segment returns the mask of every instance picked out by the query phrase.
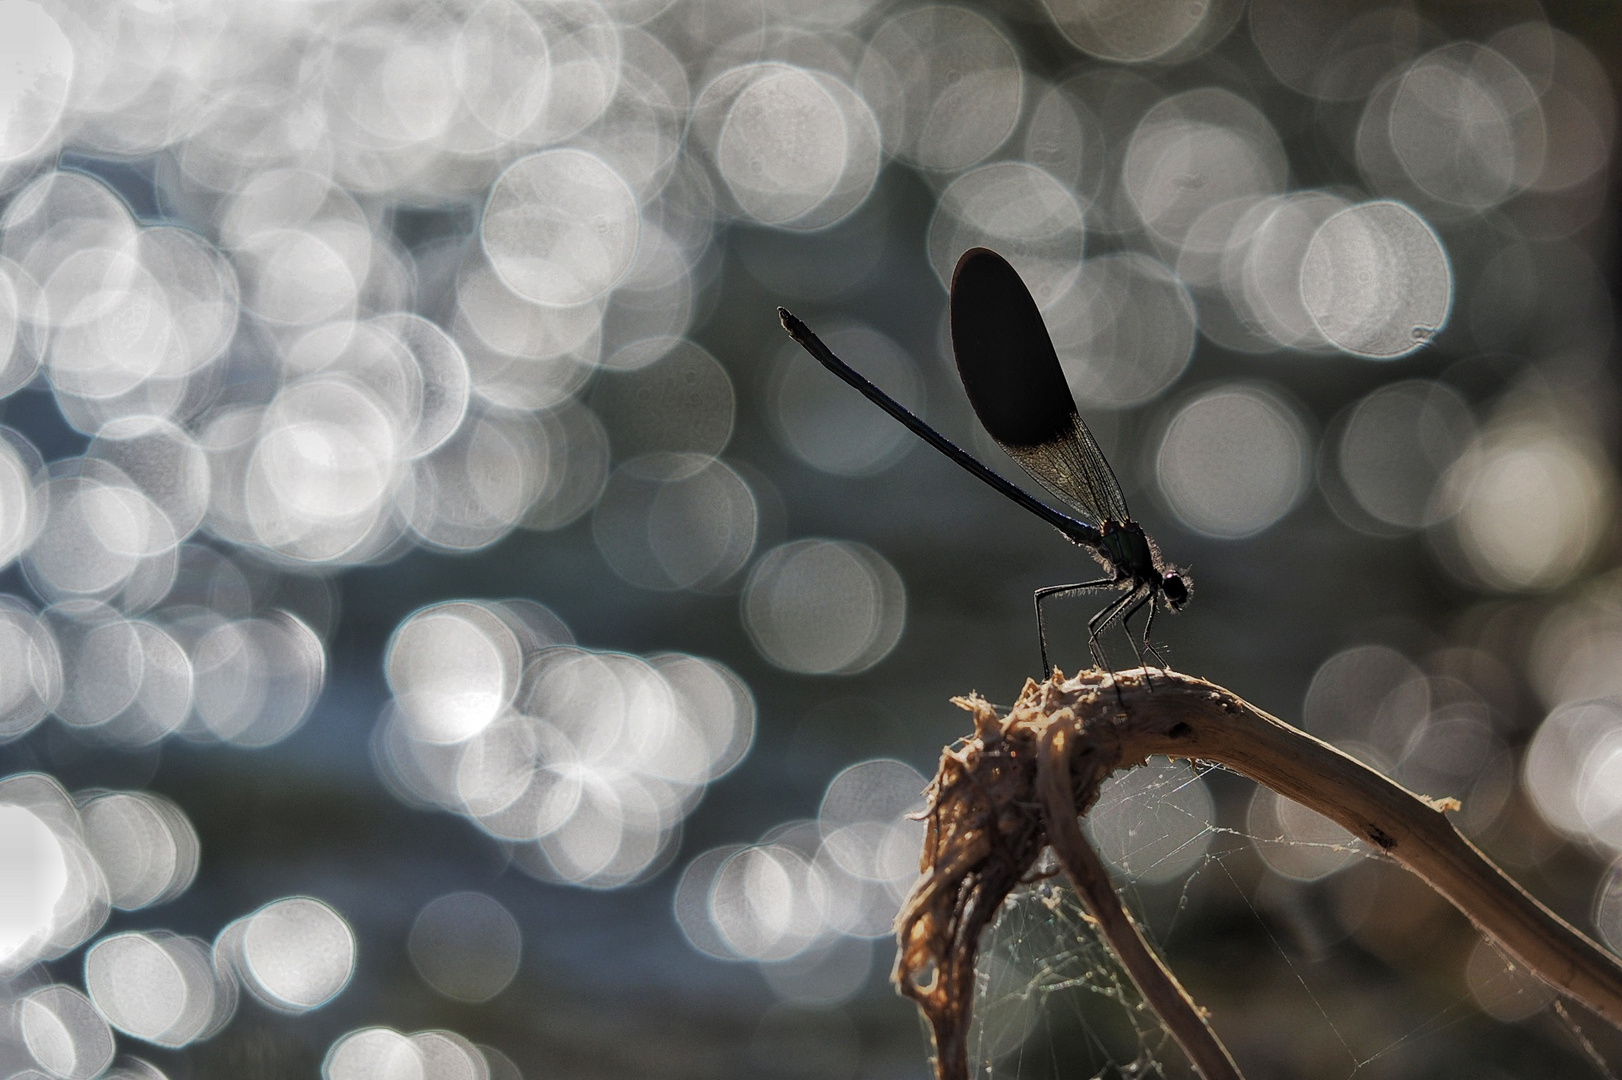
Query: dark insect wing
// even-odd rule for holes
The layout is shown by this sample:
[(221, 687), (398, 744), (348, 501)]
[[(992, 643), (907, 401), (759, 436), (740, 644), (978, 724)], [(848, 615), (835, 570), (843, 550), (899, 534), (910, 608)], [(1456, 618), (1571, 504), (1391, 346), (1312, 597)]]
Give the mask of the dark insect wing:
[(1128, 522), (1130, 514), (1114, 473), (1079, 415), (1075, 415), (1072, 431), (1060, 440), (1026, 448), (1004, 445), (1004, 449), (1035, 479), (1062, 500), (1102, 521)]
[(1124, 523), (1130, 518), (1118, 481), (1078, 413), (1038, 306), (1016, 271), (1003, 257), (985, 248), (973, 248), (960, 257), (951, 285), (950, 316), (953, 347), (961, 380), (976, 415), (991, 437), (1035, 480), (1061, 500), (1098, 520)]

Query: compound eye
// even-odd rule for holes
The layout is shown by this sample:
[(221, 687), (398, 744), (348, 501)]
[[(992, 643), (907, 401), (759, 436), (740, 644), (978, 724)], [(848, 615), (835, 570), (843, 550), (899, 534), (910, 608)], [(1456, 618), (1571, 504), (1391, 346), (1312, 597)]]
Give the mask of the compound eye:
[(1174, 571), (1164, 573), (1162, 581), (1162, 589), (1168, 601), (1174, 609), (1185, 604), (1189, 596), (1186, 584), (1182, 576)]

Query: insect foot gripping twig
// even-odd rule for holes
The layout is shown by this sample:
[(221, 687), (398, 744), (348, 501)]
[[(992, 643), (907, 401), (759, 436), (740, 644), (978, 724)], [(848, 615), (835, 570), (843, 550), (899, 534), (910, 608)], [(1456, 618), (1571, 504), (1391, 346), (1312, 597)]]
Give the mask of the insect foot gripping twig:
[(899, 952), (894, 976), (900, 992), (916, 1001), (933, 1029), (938, 1080), (968, 1080), (966, 1044), (979, 939), (1010, 890), (1027, 876), (1050, 843), (1127, 971), (1206, 1080), (1240, 1075), (1198, 1009), (1138, 935), (1075, 819), (1092, 806), (1103, 779), (1154, 754), (1218, 762), (1339, 823), (1423, 879), (1515, 960), (1553, 987), (1622, 1029), (1622, 964), (1515, 884), (1454, 828), (1444, 813), (1458, 804), (1421, 798), (1338, 750), (1268, 715), (1214, 684), (1174, 672), (1157, 672), (1152, 694), (1142, 670), (1116, 673), (1120, 701), (1098, 672), (1028, 683), (1006, 717), (977, 695), (955, 701), (973, 715), (976, 733), (945, 753), (929, 790), (921, 879), (898, 917)]

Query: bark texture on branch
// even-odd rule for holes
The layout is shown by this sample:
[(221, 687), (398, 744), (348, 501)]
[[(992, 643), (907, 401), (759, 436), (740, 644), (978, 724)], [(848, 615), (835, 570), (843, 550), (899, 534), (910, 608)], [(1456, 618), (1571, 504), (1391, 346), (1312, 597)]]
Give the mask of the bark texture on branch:
[[(976, 695), (956, 701), (974, 716), (975, 735), (946, 750), (930, 790), (922, 877), (898, 918), (899, 953), (894, 978), (901, 992), (917, 1002), (933, 1028), (939, 1080), (967, 1080), (966, 1042), (979, 937), (1010, 890), (1026, 878), (1050, 841), (1078, 856), (1073, 819), (1051, 827), (1043, 792), (1060, 775), (1070, 787), (1069, 813), (1086, 813), (1108, 775), (1157, 754), (1220, 763), (1337, 822), (1422, 878), (1527, 970), (1622, 1029), (1622, 967), (1613, 956), (1529, 895), (1456, 830), (1445, 814), (1458, 803), (1424, 799), (1327, 744), (1278, 720), (1214, 684), (1178, 673), (1140, 670), (1108, 676), (1094, 670), (1069, 680), (1030, 681), (1006, 717)], [(1188, 1050), (1188, 1017), (1163, 1014), (1170, 1030)], [(1143, 987), (1147, 999), (1171, 992)]]

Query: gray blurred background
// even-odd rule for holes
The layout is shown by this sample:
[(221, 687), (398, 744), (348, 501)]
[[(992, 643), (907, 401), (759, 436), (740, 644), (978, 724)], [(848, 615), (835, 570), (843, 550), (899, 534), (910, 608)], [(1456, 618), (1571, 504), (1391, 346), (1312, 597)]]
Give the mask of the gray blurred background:
[[(1196, 586), (1189, 609), (1154, 628), (1169, 661), (1346, 748), (1423, 795), (1459, 797), (1458, 825), (1534, 894), (1613, 949), (1622, 939), (1622, 585), (1618, 566), (1612, 161), (1618, 15), (1601, 3), (1027, 2), (953, 6), (788, 0), (166, 3), (0, 0), (0, 933), (0, 1077), (134, 1078), (926, 1077), (928, 1044), (912, 1008), (889, 988), (890, 923), (916, 872), (921, 786), (968, 720), (948, 699), (975, 690), (1005, 705), (1039, 669), (1031, 590), (1096, 576), (1090, 559), (918, 441), (802, 354), (776, 323), (784, 304), (857, 368), (1002, 473), (1026, 480), (977, 427), (951, 367), (944, 284), (964, 248), (989, 245), (1016, 265), (1042, 308), (1076, 398), (1141, 523)], [(1325, 822), (1233, 775), (1156, 761), (1110, 784), (1089, 826), (1136, 909), (1250, 1077), (1608, 1076), (1622, 1039), (1511, 967), (1441, 900)], [(991, 1076), (1186, 1075), (1154, 1026), (1120, 1008), (1109, 964), (1076, 914), (1041, 889), (1016, 897), (987, 946), (976, 1054)], [(1087, 664), (1085, 599), (1048, 608), (1054, 659), (1068, 672)]]

